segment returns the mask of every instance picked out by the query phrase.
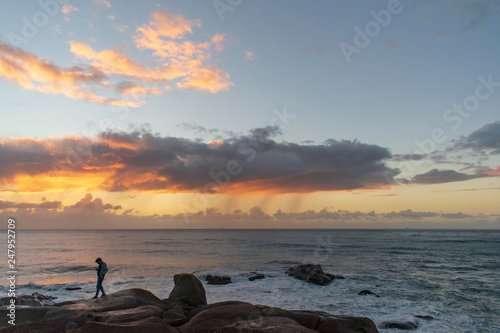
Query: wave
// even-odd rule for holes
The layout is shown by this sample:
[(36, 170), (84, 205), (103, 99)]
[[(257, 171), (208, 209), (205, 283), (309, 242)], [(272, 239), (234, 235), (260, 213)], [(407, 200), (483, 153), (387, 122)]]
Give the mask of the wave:
[(72, 266), (55, 266), (50, 268), (46, 268), (42, 270), (42, 272), (47, 273), (57, 273), (61, 274), (71, 272), (81, 272), (94, 271), (94, 267), (87, 266), (83, 265), (74, 265)]

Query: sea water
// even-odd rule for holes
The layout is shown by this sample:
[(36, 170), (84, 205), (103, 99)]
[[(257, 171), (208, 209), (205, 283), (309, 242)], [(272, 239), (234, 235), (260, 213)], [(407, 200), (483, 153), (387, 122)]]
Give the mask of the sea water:
[[(35, 292), (58, 297), (57, 301), (88, 298), (94, 296), (96, 277), (94, 260), (99, 256), (108, 264), (109, 270), (104, 282), (104, 289), (109, 293), (129, 288), (145, 288), (161, 298), (166, 298), (174, 286), (173, 275), (180, 273), (192, 273), (204, 281), (207, 274), (231, 276), (232, 283), (225, 285), (205, 285), (208, 303), (229, 300), (237, 300), (289, 309), (305, 309), (325, 311), (334, 314), (370, 317), (377, 325), (387, 320), (418, 321), (418, 332), (500, 332), (500, 231), (483, 231), (351, 230), (70, 230), (16, 230), (17, 294), (30, 294)], [(309, 284), (285, 274), (286, 269), (300, 263), (319, 263), (325, 272), (345, 276), (325, 286)], [(264, 273), (266, 279), (251, 281), (247, 279), (255, 273)], [(2, 279), (0, 290), (2, 297), (7, 295), (7, 279)], [(378, 295), (357, 295), (364, 288)], [(5, 236), (0, 243), (0, 247), (7, 248)], [(81, 290), (67, 291), (66, 287), (81, 287)], [(417, 316), (430, 316), (435, 319), (422, 319)], [(8, 271), (6, 258), (4, 271)], [(386, 333), (394, 330), (379, 330)]]

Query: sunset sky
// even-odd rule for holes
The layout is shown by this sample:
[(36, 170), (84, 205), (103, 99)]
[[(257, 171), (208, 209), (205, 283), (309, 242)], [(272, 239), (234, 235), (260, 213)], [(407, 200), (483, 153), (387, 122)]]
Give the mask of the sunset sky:
[(0, 15), (0, 218), (17, 218), (19, 228), (500, 228), (500, 150), (500, 2), (495, 0), (469, 1), (259, 1), (237, 0), (193, 1), (42, 0), (38, 1), (2, 1)]

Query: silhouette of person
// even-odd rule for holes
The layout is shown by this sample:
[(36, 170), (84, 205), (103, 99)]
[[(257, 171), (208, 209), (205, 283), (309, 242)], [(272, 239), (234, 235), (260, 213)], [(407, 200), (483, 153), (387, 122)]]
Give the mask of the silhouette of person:
[(108, 271), (107, 264), (103, 262), (101, 258), (98, 258), (94, 261), (99, 265), (96, 269), (98, 278), (97, 277), (96, 293), (94, 297), (93, 296), (94, 299), (98, 298), (99, 291), (101, 291), (102, 295), (100, 296), (102, 297), (106, 296), (106, 294), (102, 286), (102, 285), (105, 275)]

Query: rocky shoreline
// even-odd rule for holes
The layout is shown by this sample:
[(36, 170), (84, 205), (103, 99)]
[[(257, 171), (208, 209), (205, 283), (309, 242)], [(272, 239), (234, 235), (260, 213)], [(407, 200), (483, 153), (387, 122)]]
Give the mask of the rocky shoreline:
[[(238, 301), (230, 301), (207, 304), (205, 290), (201, 281), (191, 274), (179, 274), (174, 276), (175, 286), (167, 299), (160, 299), (147, 290), (139, 289), (126, 289), (98, 299), (87, 299), (57, 303), (52, 306), (20, 307), (16, 308), (16, 326), (1, 322), (0, 332), (68, 332), (75, 333), (98, 332), (145, 332), (149, 333), (160, 332), (174, 332), (189, 333), (193, 332), (210, 333), (270, 332), (371, 333), (379, 332), (371, 319), (363, 317), (339, 316), (319, 311), (288, 310)], [(3, 307), (0, 314), (5, 318), (8, 312)]]

